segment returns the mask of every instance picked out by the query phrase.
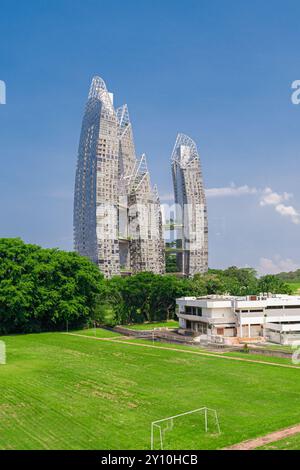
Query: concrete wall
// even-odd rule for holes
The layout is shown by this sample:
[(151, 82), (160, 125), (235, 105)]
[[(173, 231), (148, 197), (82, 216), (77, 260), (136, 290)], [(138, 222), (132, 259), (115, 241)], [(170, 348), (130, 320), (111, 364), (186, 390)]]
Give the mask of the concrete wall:
[(227, 319), (229, 323), (235, 320), (235, 317), (231, 308), (221, 307), (219, 308), (212, 309), (208, 308), (204, 308), (202, 309), (202, 313), (203, 317), (208, 318), (216, 319), (221, 318)]
[(281, 337), (280, 333), (273, 331), (267, 330), (266, 332), (266, 336), (268, 340), (268, 341), (280, 344), (281, 342)]
[[(258, 325), (250, 325), (250, 336), (249, 333), (249, 328), (248, 324), (242, 326), (242, 333), (242, 337), (257, 337), (262, 335), (263, 331), (263, 330), (260, 324)], [(240, 333), (240, 328), (238, 328), (238, 336), (241, 336)]]

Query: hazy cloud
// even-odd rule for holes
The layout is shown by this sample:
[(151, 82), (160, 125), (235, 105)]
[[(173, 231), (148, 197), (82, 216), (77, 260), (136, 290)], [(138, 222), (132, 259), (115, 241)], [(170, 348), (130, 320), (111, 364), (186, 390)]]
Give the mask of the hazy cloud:
[(260, 203), (261, 206), (270, 205), (277, 205), (285, 201), (289, 200), (292, 196), (292, 195), (286, 192), (285, 192), (281, 194), (274, 192), (271, 188), (267, 187), (262, 192)]
[(276, 206), (275, 209), (280, 215), (287, 217), (289, 217), (292, 222), (297, 225), (299, 225), (300, 223), (300, 213), (296, 211), (296, 209), (292, 206), (287, 206), (283, 204), (280, 204)]
[(300, 268), (300, 264), (296, 262), (289, 258), (283, 260), (278, 254), (271, 259), (269, 258), (260, 258), (258, 267), (256, 269), (258, 273), (262, 275), (267, 274), (277, 274), (281, 272), (287, 272), (294, 271)]
[(260, 189), (246, 185), (241, 186), (237, 186), (234, 184), (229, 185), (231, 186), (226, 187), (206, 189), (206, 194), (208, 198), (237, 197), (247, 195), (259, 195), (259, 204), (261, 207), (268, 206), (274, 207), (275, 211), (282, 216), (289, 218), (292, 223), (299, 225), (300, 223), (300, 213), (291, 205), (283, 204), (289, 200), (294, 196), (291, 194), (286, 192), (280, 193), (275, 192), (269, 187)]
[(239, 186), (239, 187), (234, 184), (233, 184), (228, 187), (215, 188), (207, 189), (206, 191), (206, 195), (208, 198), (227, 197), (233, 197), (245, 195), (249, 195), (257, 194), (258, 191), (257, 188), (252, 188), (247, 185)]
[[(258, 191), (257, 188), (252, 187), (252, 188), (247, 185), (237, 186), (233, 182), (229, 187), (211, 188), (205, 190), (207, 198), (212, 198), (233, 197), (245, 195), (249, 195), (257, 194)], [(170, 201), (174, 199), (174, 193), (165, 193), (160, 196), (160, 201)]]
[(292, 194), (285, 192), (281, 194), (275, 192), (269, 187), (263, 190), (260, 202), (260, 206), (272, 206), (275, 208), (276, 212), (285, 217), (288, 217), (292, 223), (296, 224), (300, 224), (300, 214), (293, 206), (284, 204), (284, 203), (292, 198)]

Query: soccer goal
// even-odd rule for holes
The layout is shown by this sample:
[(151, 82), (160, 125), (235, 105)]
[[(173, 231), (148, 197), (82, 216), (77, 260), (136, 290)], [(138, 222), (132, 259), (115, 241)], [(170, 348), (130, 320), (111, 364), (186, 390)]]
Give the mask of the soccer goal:
[(166, 441), (173, 441), (173, 443), (177, 441), (182, 441), (183, 436), (188, 439), (189, 434), (193, 441), (197, 438), (198, 433), (202, 432), (214, 434), (220, 434), (221, 432), (217, 411), (207, 407), (201, 407), (201, 408), (190, 411), (152, 422), (151, 425), (151, 450), (158, 446), (160, 450), (164, 450)]

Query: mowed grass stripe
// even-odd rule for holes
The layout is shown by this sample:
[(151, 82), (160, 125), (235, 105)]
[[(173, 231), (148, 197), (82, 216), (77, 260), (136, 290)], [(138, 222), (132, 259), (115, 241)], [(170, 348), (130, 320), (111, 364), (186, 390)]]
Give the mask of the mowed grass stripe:
[(265, 445), (256, 449), (257, 450), (299, 450), (300, 448), (300, 432), (299, 434), (274, 442)]
[(129, 349), (123, 346), (128, 342), (104, 341), (88, 341), (83, 337), (52, 333), (48, 334), (15, 336), (3, 338), (7, 345), (8, 364), (0, 367), (0, 449), (31, 449), (149, 449), (150, 427), (151, 421), (202, 406), (208, 406), (217, 410), (220, 419), (222, 432), (221, 436), (211, 436), (197, 430), (192, 433), (173, 435), (173, 448), (221, 448), (289, 426), (300, 422), (300, 374), (295, 369), (279, 367), (267, 367), (263, 364), (237, 361), (221, 361), (219, 357), (199, 355), (182, 354), (166, 347), (143, 348), (134, 344)]
[[(196, 351), (191, 349), (181, 349), (174, 347), (156, 346), (158, 345), (136, 342), (138, 340), (124, 341), (118, 338), (99, 338), (82, 334), (70, 333), (62, 333), (67, 335), (83, 337), (89, 339), (101, 340), (108, 341), (114, 341), (112, 342), (123, 344), (140, 347), (151, 348), (162, 350), (170, 350), (175, 352), (192, 354), (202, 356), (225, 359), (236, 361), (240, 361), (250, 363), (261, 364), (270, 366), (274, 366), (286, 368), (299, 369), (299, 366), (291, 364), (286, 364), (269, 360), (268, 361), (259, 359), (249, 359), (238, 356), (233, 354), (229, 355), (214, 353)], [(125, 337), (126, 340), (128, 339)]]
[[(62, 363), (60, 370), (56, 372), (56, 382), (53, 387), (52, 375), (47, 373), (47, 364), (41, 364), (43, 371), (37, 375), (34, 370), (30, 375), (26, 374), (22, 374), (22, 380), (15, 385), (13, 390), (9, 390), (9, 384), (3, 380), (0, 387), (4, 387), (7, 383), (7, 390), (11, 392), (9, 398), (9, 404), (12, 406), (7, 414), (2, 413), (0, 425), (0, 443), (2, 434), (9, 426), (13, 426), (11, 435), (15, 443), (7, 448), (13, 448), (20, 446), (26, 448), (33, 445), (38, 448), (51, 448), (52, 445), (57, 446), (56, 440), (56, 430), (60, 429), (60, 445), (64, 447), (69, 445), (70, 431), (70, 424), (76, 428), (76, 434), (81, 436), (88, 440), (89, 438), (89, 425), (76, 418), (76, 413), (73, 412), (73, 405), (74, 391), (73, 386), (66, 383), (67, 370)], [(31, 431), (37, 427), (44, 432), (36, 434)], [(0, 410), (2, 401), (0, 397)], [(62, 432), (65, 427), (66, 433)], [(59, 375), (62, 375), (62, 381)], [(62, 421), (62, 415), (65, 417)]]

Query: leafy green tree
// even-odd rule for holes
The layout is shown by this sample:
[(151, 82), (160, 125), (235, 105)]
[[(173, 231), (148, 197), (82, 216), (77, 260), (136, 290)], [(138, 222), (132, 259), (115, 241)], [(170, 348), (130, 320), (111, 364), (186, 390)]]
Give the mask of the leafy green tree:
[(231, 267), (224, 270), (210, 269), (208, 273), (195, 275), (192, 279), (180, 278), (171, 274), (163, 276), (145, 272), (128, 277), (117, 276), (105, 281), (97, 266), (78, 254), (54, 249), (43, 249), (39, 246), (26, 244), (20, 239), (0, 239), (0, 334), (19, 332), (31, 332), (63, 329), (68, 322), (69, 327), (81, 326), (89, 321), (94, 321), (111, 325), (150, 321), (161, 321), (175, 318), (176, 298), (184, 296), (201, 296), (213, 294), (250, 295), (261, 292), (284, 293), (291, 293), (291, 288), (278, 277), (269, 275), (258, 279), (254, 269)]
[(258, 284), (259, 288), (259, 292), (263, 293), (284, 294), (289, 294), (289, 295), (293, 293), (291, 286), (290, 286), (278, 277), (274, 275), (265, 275), (259, 279)]
[(175, 273), (178, 271), (177, 264), (176, 254), (166, 252), (165, 259), (166, 257), (166, 272), (169, 273)]
[(16, 332), (33, 332), (51, 330), (64, 328), (67, 321), (71, 327), (81, 325), (94, 314), (97, 303), (97, 297), (102, 293), (103, 277), (97, 267), (87, 259), (72, 252), (66, 252), (56, 249), (44, 249), (38, 246), (25, 244), (21, 239), (0, 239), (0, 333), (4, 334)]
[(251, 268), (238, 268), (234, 266), (223, 271), (223, 275), (225, 280), (227, 290), (230, 294), (239, 296), (240, 295), (245, 295), (256, 294), (258, 289), (258, 284), (255, 270)]
[[(222, 294), (226, 293), (227, 294), (240, 296), (245, 295), (256, 294), (258, 291), (258, 282), (255, 269), (249, 268), (238, 268), (234, 266), (224, 270), (210, 269), (208, 274), (204, 275), (208, 282), (207, 289), (207, 293)], [(210, 276), (214, 276), (211, 279)]]
[(151, 321), (150, 304), (150, 298), (151, 290), (155, 277), (153, 273), (143, 272), (133, 276), (121, 278), (120, 291), (122, 301), (117, 307), (117, 313), (122, 322), (134, 323), (133, 322), (141, 323), (145, 321)]
[(277, 277), (286, 282), (300, 282), (300, 269), (295, 270), (297, 271), (289, 272), (284, 272), (274, 275)]
[(211, 272), (200, 275), (200, 274), (195, 275), (192, 282), (192, 287), (193, 295), (199, 296), (216, 294), (220, 295), (226, 293), (226, 285), (223, 277), (218, 274)]
[(165, 276), (155, 276), (150, 293), (149, 304), (150, 302), (149, 308), (151, 321), (161, 321), (173, 319), (175, 318), (176, 301), (177, 298), (188, 295), (192, 295), (190, 283), (188, 280), (178, 278), (174, 276), (169, 275)]
[(178, 242), (175, 240), (171, 242), (166, 242), (165, 262), (166, 266), (166, 273), (175, 273), (178, 271), (176, 250)]
[(191, 295), (191, 284), (189, 280), (185, 279), (181, 279), (171, 275), (162, 276), (147, 272), (143, 272), (129, 277), (115, 277), (107, 281), (107, 291), (106, 302), (110, 302), (114, 309), (116, 322), (121, 324), (150, 321), (168, 320), (175, 317), (176, 298), (186, 295)]

